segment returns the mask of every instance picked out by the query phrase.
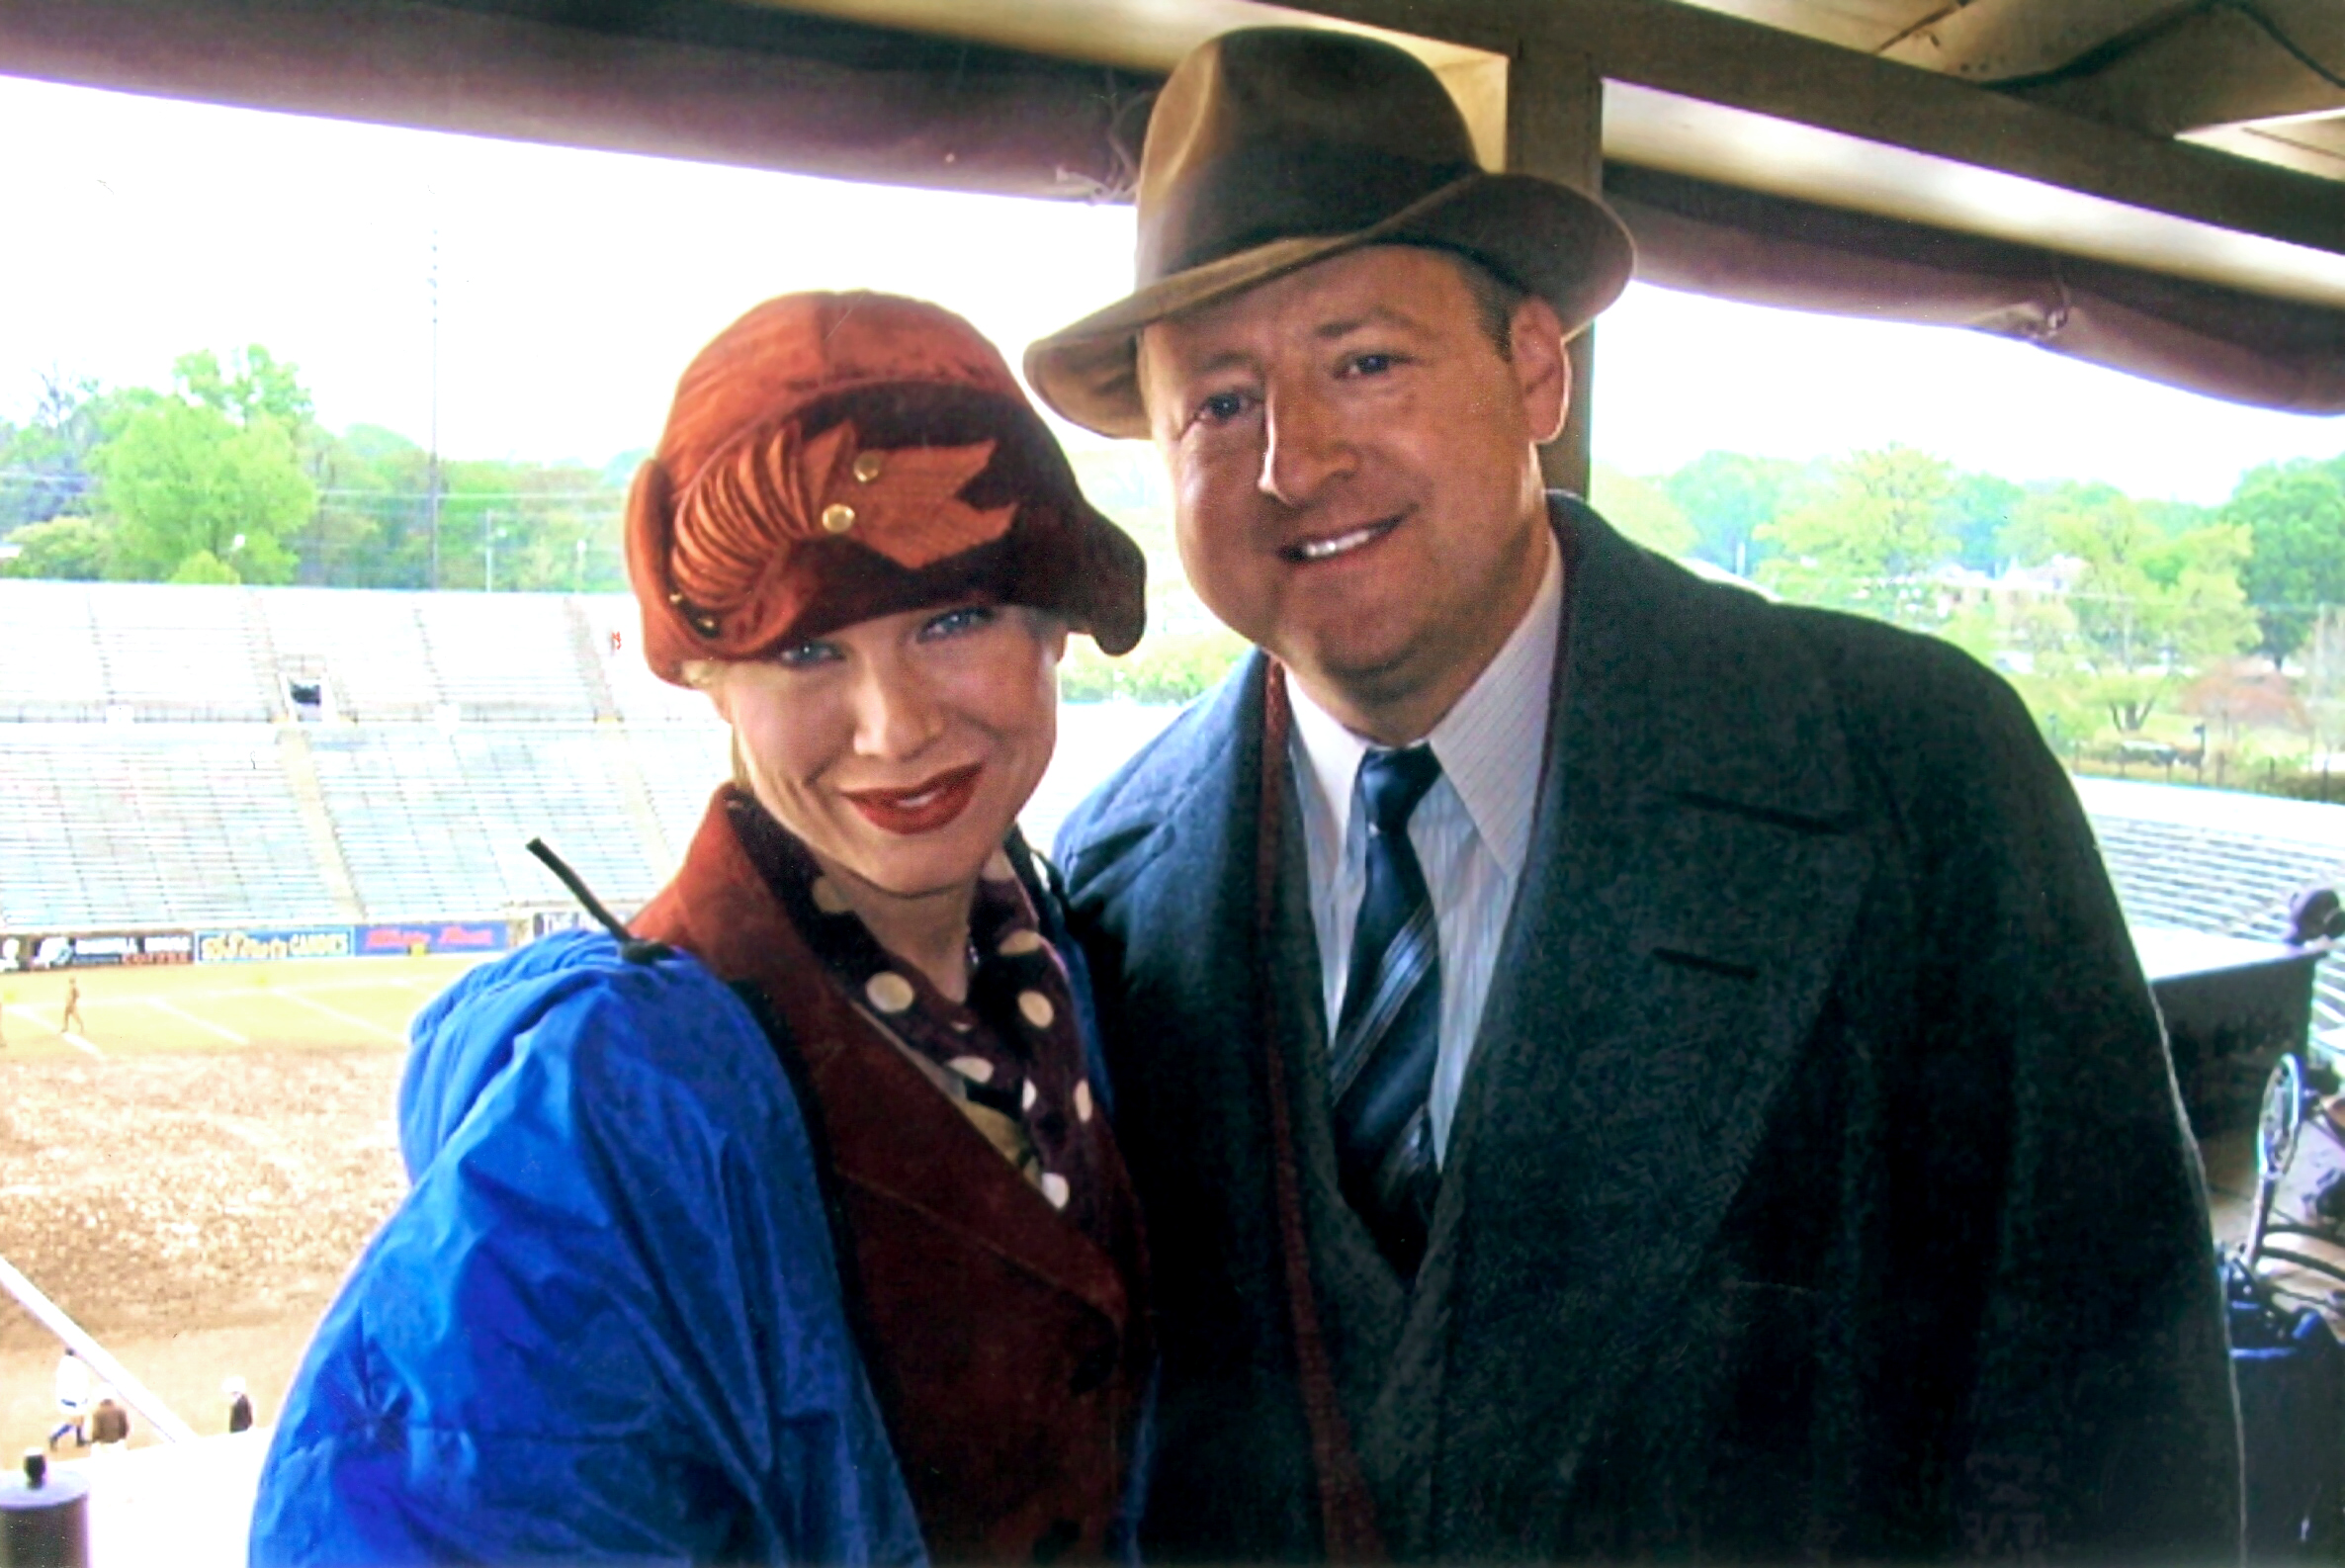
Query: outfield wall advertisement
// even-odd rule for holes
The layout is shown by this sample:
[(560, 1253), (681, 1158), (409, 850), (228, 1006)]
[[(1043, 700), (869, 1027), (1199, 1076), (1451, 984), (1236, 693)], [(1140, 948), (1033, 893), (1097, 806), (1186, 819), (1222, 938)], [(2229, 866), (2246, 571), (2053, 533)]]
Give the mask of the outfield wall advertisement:
[(365, 925), (356, 928), (357, 952), (360, 956), (420, 956), (428, 954), (464, 954), (503, 952), (511, 947), (507, 923), (501, 920), (484, 921), (430, 921)]
[(83, 967), (187, 964), (227, 964), (343, 959), (364, 956), (474, 955), (505, 952), (531, 935), (525, 922), (517, 937), (507, 920), (440, 920), (351, 925), (247, 928), (197, 932), (183, 931), (0, 933), (0, 974)]
[(196, 936), (187, 930), (131, 933), (112, 932), (13, 934), (0, 937), (0, 973), (71, 968), (186, 964), (195, 960)]
[(201, 933), (197, 943), (197, 961), (204, 964), (274, 962), (296, 960), (348, 958), (355, 955), (354, 927), (344, 925), (225, 930)]

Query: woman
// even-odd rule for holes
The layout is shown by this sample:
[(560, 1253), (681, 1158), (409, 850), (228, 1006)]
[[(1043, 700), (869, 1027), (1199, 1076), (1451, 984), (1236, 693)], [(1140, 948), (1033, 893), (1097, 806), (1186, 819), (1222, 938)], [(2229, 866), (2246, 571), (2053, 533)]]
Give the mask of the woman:
[(722, 333), (684, 373), (662, 441), (632, 491), (627, 548), (652, 669), (705, 692), (734, 731), (735, 782), (718, 792), (674, 881), (638, 915), (629, 939), (570, 934), (476, 971), (420, 1015), (402, 1093), (403, 1145), (415, 1185), (320, 1327), (271, 1448), (253, 1527), (256, 1562), (910, 1559), (1096, 1557), (1115, 1549), (1147, 1358), (1140, 1233), (1088, 1038), (1088, 992), (1051, 891), (1011, 827), (1053, 750), (1056, 665), (1071, 626), (1120, 653), (1141, 634), (1143, 567), (1136, 548), (1085, 502), (1059, 450), (989, 344), (944, 310), (892, 297), (803, 295), (768, 302)]

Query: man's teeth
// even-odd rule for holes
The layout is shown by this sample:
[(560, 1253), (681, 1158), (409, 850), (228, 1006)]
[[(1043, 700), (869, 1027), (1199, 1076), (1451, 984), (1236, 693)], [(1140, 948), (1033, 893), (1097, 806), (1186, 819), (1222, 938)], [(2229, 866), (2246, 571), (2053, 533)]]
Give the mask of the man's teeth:
[(1370, 525), (1327, 540), (1306, 541), (1297, 546), (1297, 553), (1306, 561), (1325, 560), (1357, 548), (1377, 536), (1381, 531), (1381, 525)]

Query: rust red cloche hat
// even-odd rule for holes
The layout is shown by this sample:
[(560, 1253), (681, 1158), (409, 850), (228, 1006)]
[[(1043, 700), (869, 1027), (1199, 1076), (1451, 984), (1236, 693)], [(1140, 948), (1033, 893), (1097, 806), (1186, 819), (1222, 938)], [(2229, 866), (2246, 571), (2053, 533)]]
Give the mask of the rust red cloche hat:
[(643, 613), (645, 656), (655, 674), (679, 684), (688, 660), (744, 658), (879, 616), (969, 596), (1060, 612), (1112, 655), (1134, 647), (1143, 631), (1145, 564), (1137, 546), (1085, 499), (1065, 456), (993, 346), (961, 317), (925, 302), (870, 293), (802, 293), (764, 302), (719, 334), (684, 370), (659, 446), (633, 481), (626, 527), (629, 573)]

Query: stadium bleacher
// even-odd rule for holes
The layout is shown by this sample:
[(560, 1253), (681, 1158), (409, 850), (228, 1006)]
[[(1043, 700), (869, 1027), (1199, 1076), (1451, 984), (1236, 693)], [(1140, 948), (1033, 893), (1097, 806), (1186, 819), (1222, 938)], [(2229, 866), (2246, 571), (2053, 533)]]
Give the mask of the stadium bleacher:
[(0, 581), (0, 722), (100, 719), (108, 701), (106, 671), (99, 654), (89, 586), (78, 582)]
[[(542, 833), (616, 907), (638, 904), (663, 882), (728, 769), (726, 735), (703, 696), (659, 682), (641, 663), (635, 607), (628, 597), (0, 581), (0, 929), (19, 932), (487, 917), (565, 902), (523, 844)], [(2285, 934), (2289, 900), (2305, 887), (2345, 885), (2345, 808), (2090, 777), (2076, 782), (2130, 921), (2267, 941)], [(1102, 708), (1066, 722), (1070, 736), (1027, 813), (1028, 833), (1044, 844), (1067, 809), (1165, 721), (1162, 710)], [(2315, 1028), (2345, 1056), (2345, 963), (2321, 965)], [(320, 687), (326, 701), (298, 712), (287, 698), (293, 682)]]
[(545, 835), (607, 901), (638, 903), (655, 890), (668, 872), (628, 817), (603, 744), (590, 727), (353, 726), (320, 731), (311, 738), (317, 781), (361, 904), (369, 918), (416, 919), (455, 915), (477, 915), (563, 899), (561, 889), (524, 847), (531, 836)]
[(731, 773), (728, 733), (697, 694), (684, 693), (702, 704), (699, 724), (629, 725), (629, 740), (649, 793), (651, 804), (672, 857), (680, 858), (706, 812), (711, 794)]
[(147, 927), (331, 920), (336, 916), (284, 771), (274, 728), (256, 723), (142, 726), (38, 723), (0, 726), (0, 929), (76, 931)]
[(234, 587), (111, 584), (91, 590), (106, 606), (93, 620), (110, 705), (129, 708), (134, 720), (264, 722), (271, 716), (273, 681), (249, 594)]
[[(2128, 922), (2276, 942), (2288, 935), (2291, 901), (2300, 891), (2320, 886), (2345, 890), (2345, 808), (2246, 794), (2080, 776), (2075, 782)], [(2340, 1060), (2345, 1060), (2345, 964), (2331, 958), (2315, 970), (2314, 1032)]]

